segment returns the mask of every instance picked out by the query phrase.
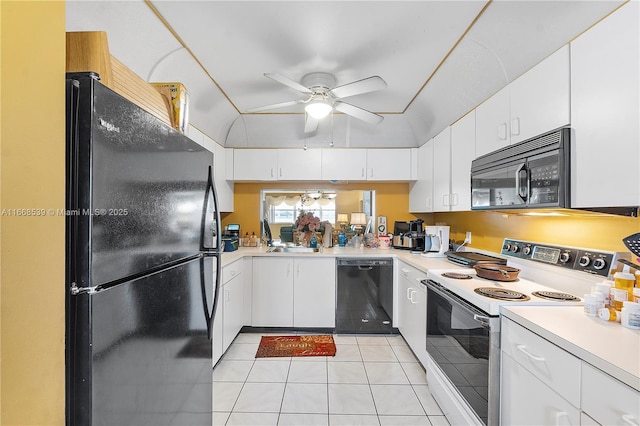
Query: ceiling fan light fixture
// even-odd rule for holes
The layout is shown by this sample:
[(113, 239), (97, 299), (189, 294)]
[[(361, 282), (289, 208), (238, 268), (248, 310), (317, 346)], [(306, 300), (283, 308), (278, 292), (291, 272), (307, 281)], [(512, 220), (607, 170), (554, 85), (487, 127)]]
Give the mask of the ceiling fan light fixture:
[(315, 100), (308, 103), (305, 107), (305, 111), (312, 117), (316, 119), (321, 119), (326, 117), (332, 110), (332, 106), (323, 100)]

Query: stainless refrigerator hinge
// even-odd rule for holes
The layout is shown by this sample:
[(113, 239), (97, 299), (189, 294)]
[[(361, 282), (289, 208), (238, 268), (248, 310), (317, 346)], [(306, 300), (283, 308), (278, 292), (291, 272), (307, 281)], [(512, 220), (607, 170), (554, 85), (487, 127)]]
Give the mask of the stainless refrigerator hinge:
[(100, 290), (98, 286), (94, 287), (78, 287), (76, 283), (74, 281), (71, 286), (70, 291), (73, 296), (85, 293), (90, 295), (96, 293)]

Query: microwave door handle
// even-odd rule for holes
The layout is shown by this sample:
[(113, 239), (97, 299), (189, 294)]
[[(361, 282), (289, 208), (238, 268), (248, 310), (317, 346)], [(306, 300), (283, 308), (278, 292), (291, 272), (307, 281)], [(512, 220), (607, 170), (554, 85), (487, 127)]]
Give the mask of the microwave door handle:
[[(526, 164), (522, 164), (516, 171), (515, 177), (516, 185), (515, 189), (518, 196), (522, 201), (526, 203), (528, 198), (529, 190), (529, 186), (528, 171), (526, 168)], [(521, 183), (521, 177), (523, 173), (527, 183), (526, 188), (523, 188), (520, 183)], [(524, 194), (523, 192), (524, 189)]]

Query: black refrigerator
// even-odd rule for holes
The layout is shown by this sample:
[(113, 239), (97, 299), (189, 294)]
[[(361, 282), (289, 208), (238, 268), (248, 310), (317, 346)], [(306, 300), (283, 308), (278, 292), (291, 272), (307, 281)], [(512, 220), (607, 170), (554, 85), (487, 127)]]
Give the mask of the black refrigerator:
[(212, 425), (212, 333), (219, 286), (221, 246), (220, 217), (212, 174), (213, 154), (102, 84), (96, 73), (75, 73), (66, 75), (67, 162), (66, 213), (66, 414), (67, 425)]

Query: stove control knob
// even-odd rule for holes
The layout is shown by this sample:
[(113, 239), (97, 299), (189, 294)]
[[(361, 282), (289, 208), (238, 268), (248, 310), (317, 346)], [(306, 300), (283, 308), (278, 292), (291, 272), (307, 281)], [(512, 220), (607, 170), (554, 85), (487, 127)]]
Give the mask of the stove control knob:
[(599, 258), (594, 260), (593, 265), (594, 269), (598, 270), (602, 270), (606, 265), (606, 261), (603, 259)]
[(530, 254), (532, 250), (530, 246), (526, 246), (525, 248), (524, 246), (523, 252), (525, 255), (529, 255)]
[(591, 261), (590, 257), (585, 255), (586, 256), (582, 256), (579, 260), (579, 265), (583, 267), (584, 267), (588, 266), (591, 262)]
[(513, 245), (512, 247), (511, 245), (510, 251), (514, 253), (518, 252), (519, 250), (519, 246), (515, 245)]
[(506, 243), (503, 247), (503, 250), (508, 251), (510, 250), (511, 246), (511, 245), (507, 243), (507, 245)]
[(567, 263), (571, 260), (571, 254), (567, 252), (562, 252), (559, 259), (560, 263), (564, 264)]

